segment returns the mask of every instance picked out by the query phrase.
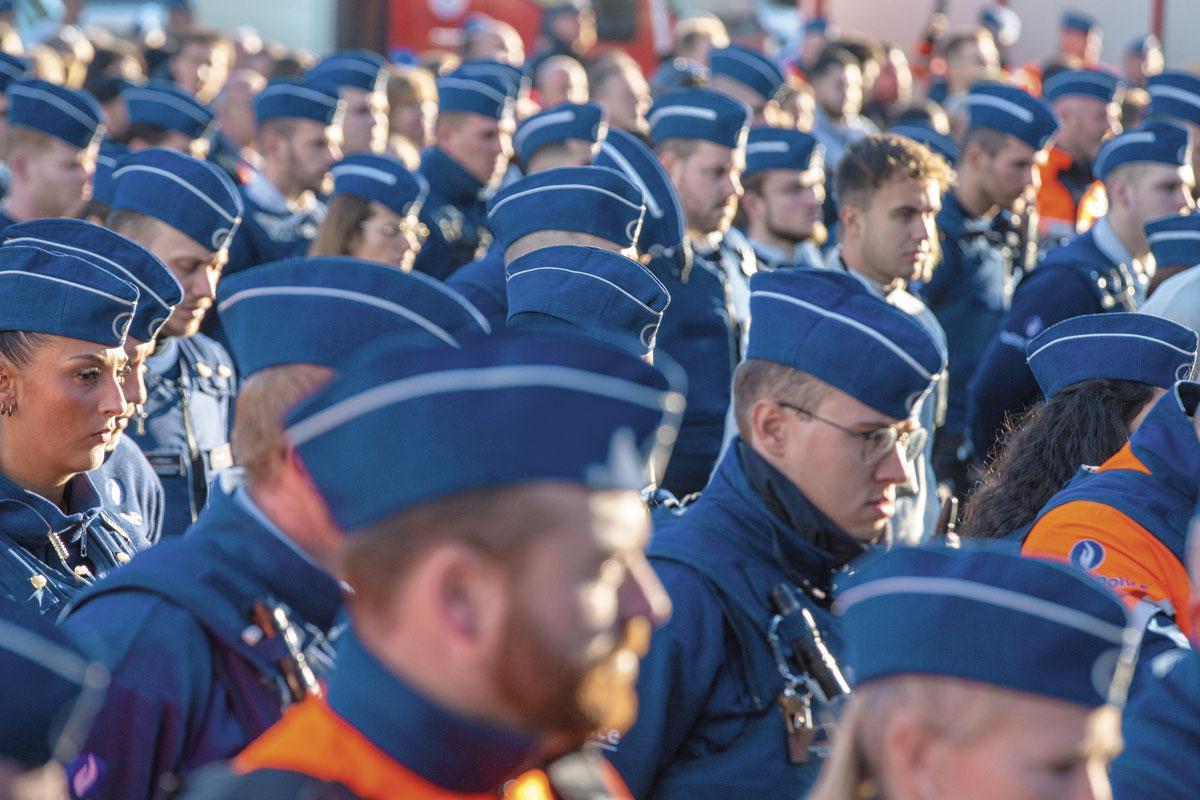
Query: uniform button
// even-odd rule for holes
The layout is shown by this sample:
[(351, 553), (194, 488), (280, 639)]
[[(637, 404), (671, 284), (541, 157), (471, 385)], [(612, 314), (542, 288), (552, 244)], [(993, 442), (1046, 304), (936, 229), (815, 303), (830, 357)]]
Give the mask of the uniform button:
[(117, 562), (121, 564), (127, 563), (131, 560), (129, 554), (122, 552), (118, 552), (115, 556)]
[(213, 374), (213, 370), (210, 366), (203, 362), (196, 362), (195, 369), (199, 377), (206, 379), (210, 378)]
[(224, 364), (217, 364), (216, 373), (219, 377), (227, 379), (232, 377), (232, 369), (228, 366)]
[(32, 575), (29, 579), (35, 590), (41, 590), (46, 587), (48, 582), (46, 577), (43, 575)]

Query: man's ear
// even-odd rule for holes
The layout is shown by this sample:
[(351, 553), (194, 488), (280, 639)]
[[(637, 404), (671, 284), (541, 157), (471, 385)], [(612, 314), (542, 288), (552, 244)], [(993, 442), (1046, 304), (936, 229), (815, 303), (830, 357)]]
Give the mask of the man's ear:
[(460, 542), (448, 542), (434, 547), (417, 568), (422, 577), (420, 582), (432, 592), (424, 596), (435, 598), (438, 627), (447, 643), (458, 649), (482, 654), (491, 650), (502, 635), (510, 600), (503, 568), (497, 561)]
[(9, 155), (6, 163), (12, 176), (21, 181), (26, 181), (30, 180), (30, 160), (27, 152), (21, 149), (16, 149)]
[(887, 722), (883, 737), (880, 769), (882, 779), (895, 788), (897, 797), (921, 798), (935, 796), (937, 792), (937, 766), (940, 747), (932, 733), (921, 721), (919, 714), (909, 709), (898, 709)]
[(670, 178), (673, 184), (678, 184), (675, 172), (682, 162), (676, 153), (670, 150), (665, 150), (657, 155), (661, 165)]
[(751, 436), (750, 444), (765, 455), (781, 458), (785, 455), (787, 439), (786, 426), (786, 415), (792, 413), (772, 400), (761, 398), (755, 402), (750, 411), (749, 427)]
[(838, 207), (838, 213), (839, 227), (844, 241), (846, 234), (853, 233), (855, 238), (861, 238), (864, 212), (856, 205), (844, 201)]
[(15, 406), (18, 399), (16, 372), (14, 365), (5, 357), (0, 356), (0, 405)]
[(761, 196), (754, 192), (746, 191), (741, 195), (740, 202), (742, 208), (748, 216), (756, 218), (762, 213), (765, 205), (765, 200)]

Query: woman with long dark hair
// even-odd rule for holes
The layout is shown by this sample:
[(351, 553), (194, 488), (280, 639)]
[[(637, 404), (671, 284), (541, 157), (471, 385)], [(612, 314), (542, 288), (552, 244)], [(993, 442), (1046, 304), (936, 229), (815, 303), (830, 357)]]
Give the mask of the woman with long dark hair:
[(82, 254), (67, 255), (41, 246), (13, 242), (0, 246), (0, 397), (0, 595), (47, 613), (112, 569), (129, 560), (137, 545), (104, 511), (99, 493), (87, 474), (101, 465), (126, 409), (123, 387), (130, 370), (123, 346), (135, 311), (139, 291)]
[(1027, 360), (1046, 398), (1011, 425), (1000, 448), (967, 503), (960, 535), (976, 538), (1002, 538), (1029, 527), (1043, 506), (1082, 466), (1102, 464), (1123, 446), (1155, 400), (1178, 380), (1189, 377), (1196, 363), (1197, 334), (1188, 328), (1158, 317), (1133, 313), (1107, 313), (1074, 317), (1049, 328), (1028, 343)]
[(424, 238), (423, 226), (417, 218), (429, 188), (420, 174), (409, 171), (400, 160), (386, 156), (360, 153), (348, 156), (333, 166), (334, 190), (310, 253), (314, 256), (344, 255), (391, 265), (406, 271), (411, 270)]

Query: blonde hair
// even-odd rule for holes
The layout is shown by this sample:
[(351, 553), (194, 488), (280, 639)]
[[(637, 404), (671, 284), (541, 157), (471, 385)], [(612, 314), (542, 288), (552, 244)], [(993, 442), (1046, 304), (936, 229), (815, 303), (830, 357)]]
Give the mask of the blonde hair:
[(248, 483), (262, 484), (270, 481), (284, 462), (288, 448), (285, 436), (285, 416), (289, 409), (315, 392), (332, 378), (334, 372), (327, 367), (303, 364), (290, 364), (266, 368), (248, 377), (241, 385), (238, 391), (235, 418), (231, 440), (236, 463), (244, 467)]

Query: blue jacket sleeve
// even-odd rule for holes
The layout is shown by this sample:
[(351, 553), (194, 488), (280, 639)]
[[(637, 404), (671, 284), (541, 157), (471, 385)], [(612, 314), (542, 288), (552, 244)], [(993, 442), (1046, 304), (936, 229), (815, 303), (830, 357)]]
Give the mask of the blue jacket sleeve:
[(68, 779), (78, 800), (120, 800), (155, 797), (162, 775), (180, 772), (191, 750), (197, 746), (197, 732), (204, 722), (205, 708), (213, 678), (212, 658), (207, 637), (185, 611), (141, 593), (123, 593), (97, 598), (66, 618), (62, 626), (67, 635), (108, 664), (112, 676), (108, 695), (78, 758), (68, 766)]
[(725, 660), (723, 616), (714, 594), (696, 572), (675, 562), (654, 560), (654, 568), (667, 589), (673, 604), (673, 616), (665, 626), (654, 633), (650, 651), (641, 663), (638, 684), (638, 718), (633, 728), (607, 749), (607, 756), (620, 773), (634, 797), (648, 797), (655, 782), (682, 747), (702, 713)]
[(1038, 400), (1040, 393), (1036, 380), (1026, 364), (1026, 346), (1029, 340), (1046, 328), (1065, 319), (1102, 310), (1092, 291), (1078, 274), (1070, 270), (1047, 269), (1034, 272), (1021, 284), (1010, 308), (969, 385), (969, 426), (976, 453), (981, 458), (987, 455), (1003, 426), (1006, 415), (1018, 414)]

